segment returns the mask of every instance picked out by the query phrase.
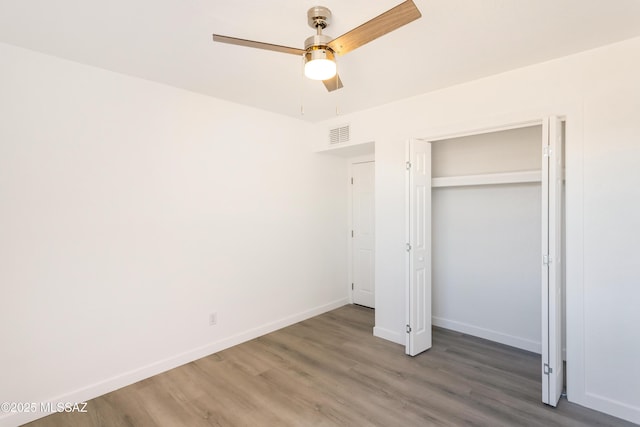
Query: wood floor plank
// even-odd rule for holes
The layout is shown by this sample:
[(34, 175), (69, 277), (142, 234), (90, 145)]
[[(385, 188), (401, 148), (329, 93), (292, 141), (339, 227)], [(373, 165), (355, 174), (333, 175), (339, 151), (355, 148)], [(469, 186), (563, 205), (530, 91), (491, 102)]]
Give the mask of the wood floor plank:
[(403, 347), (372, 336), (374, 311), (358, 306), (346, 306), (193, 362), (92, 400), (88, 404), (88, 413), (54, 414), (27, 425), (32, 427), (133, 426), (428, 426), (455, 426), (466, 425), (489, 426), (629, 426), (633, 424), (561, 400), (557, 409), (541, 404), (540, 356), (535, 354), (439, 328), (434, 328), (432, 349), (416, 357), (405, 356)]

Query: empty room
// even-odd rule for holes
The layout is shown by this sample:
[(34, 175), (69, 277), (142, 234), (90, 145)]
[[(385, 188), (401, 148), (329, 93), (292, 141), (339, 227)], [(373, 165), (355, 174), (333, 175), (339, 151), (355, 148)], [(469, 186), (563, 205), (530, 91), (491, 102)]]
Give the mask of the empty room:
[(628, 426), (640, 424), (640, 6), (637, 0), (408, 0), (290, 1), (150, 0), (101, 2), (2, 0), (0, 14), (0, 426), (426, 426), (435, 425)]

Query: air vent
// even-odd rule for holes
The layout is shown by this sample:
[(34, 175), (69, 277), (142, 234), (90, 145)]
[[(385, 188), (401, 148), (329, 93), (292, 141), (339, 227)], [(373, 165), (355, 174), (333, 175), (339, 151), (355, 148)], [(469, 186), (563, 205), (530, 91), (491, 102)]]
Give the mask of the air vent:
[(329, 144), (336, 144), (348, 142), (350, 139), (350, 129), (349, 125), (345, 125), (337, 128), (330, 129), (329, 134)]

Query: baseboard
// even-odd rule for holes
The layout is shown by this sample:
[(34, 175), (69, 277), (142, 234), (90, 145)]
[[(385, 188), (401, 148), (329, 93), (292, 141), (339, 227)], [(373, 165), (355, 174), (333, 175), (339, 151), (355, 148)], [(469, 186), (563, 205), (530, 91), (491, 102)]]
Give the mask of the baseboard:
[[(321, 306), (277, 320), (229, 337), (153, 363), (121, 374), (105, 380), (65, 394), (47, 399), (44, 402), (51, 402), (54, 406), (59, 402), (84, 402), (185, 364), (250, 340), (340, 307), (348, 304), (348, 298), (343, 298)], [(0, 427), (15, 427), (49, 415), (49, 413), (37, 412), (23, 413), (12, 413), (0, 415)]]
[(402, 345), (406, 345), (405, 338), (405, 334), (400, 333), (379, 327), (375, 326), (373, 330), (373, 335), (380, 338)]
[(488, 329), (482, 328), (476, 326), (461, 322), (446, 319), (438, 317), (432, 317), (432, 325), (444, 328), (486, 339), (503, 344), (540, 354), (541, 352), (541, 343), (523, 338)]
[(630, 405), (591, 393), (586, 393), (577, 399), (572, 395), (569, 401), (594, 410), (599, 411), (624, 420), (640, 425), (640, 407)]

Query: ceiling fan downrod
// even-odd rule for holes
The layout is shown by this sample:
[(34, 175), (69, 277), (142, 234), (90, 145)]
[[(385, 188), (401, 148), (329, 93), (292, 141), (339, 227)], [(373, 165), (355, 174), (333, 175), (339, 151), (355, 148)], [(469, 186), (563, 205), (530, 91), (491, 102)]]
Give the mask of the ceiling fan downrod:
[(332, 16), (331, 12), (327, 7), (321, 6), (314, 6), (308, 10), (307, 14), (308, 18), (308, 24), (311, 28), (315, 28), (317, 32), (316, 35), (309, 37), (305, 40), (305, 49), (307, 52), (318, 49), (329, 50), (333, 53), (333, 50), (329, 49), (328, 44), (333, 39), (329, 36), (322, 33), (323, 30), (330, 25)]

